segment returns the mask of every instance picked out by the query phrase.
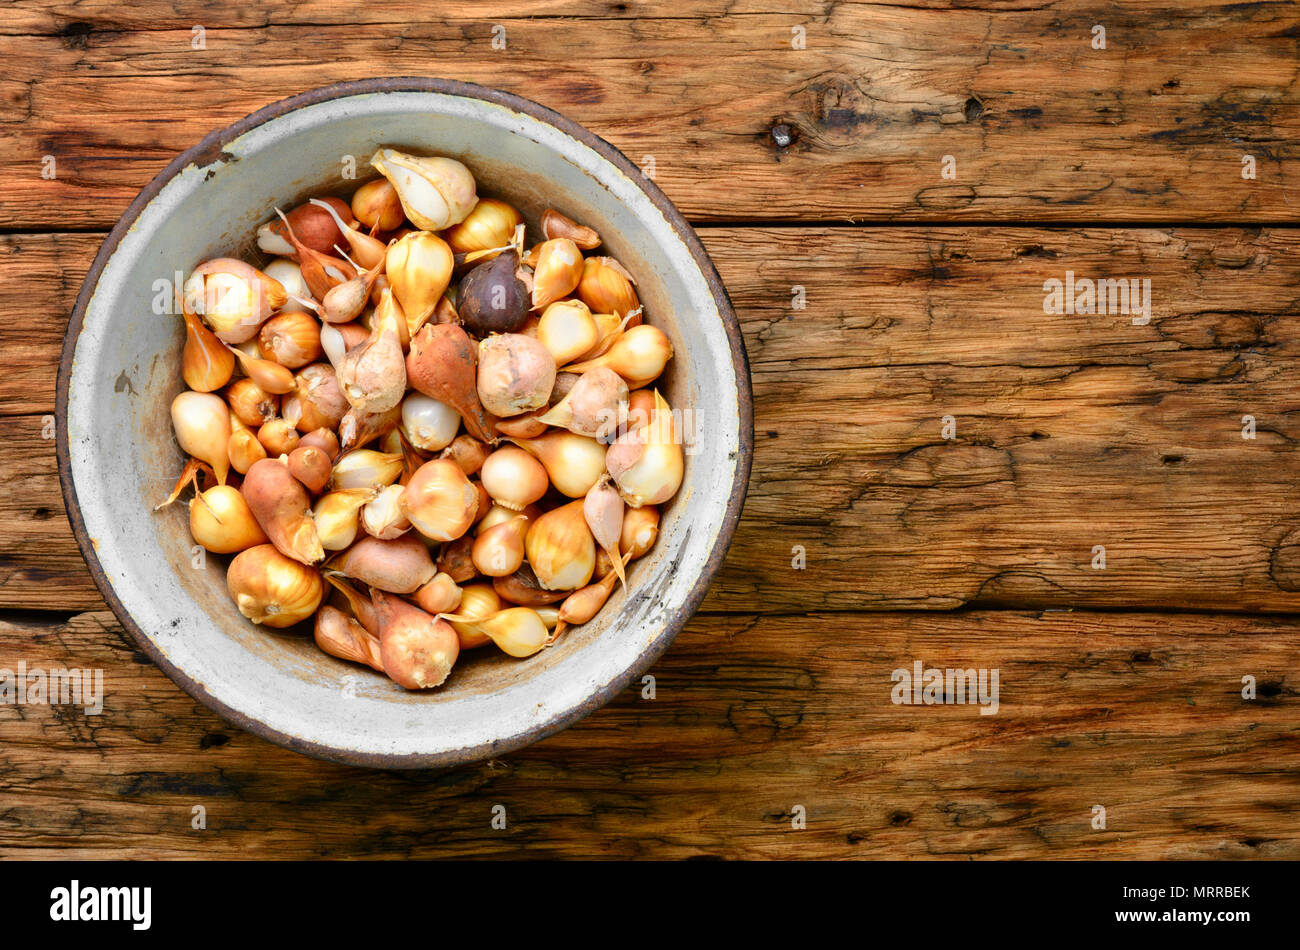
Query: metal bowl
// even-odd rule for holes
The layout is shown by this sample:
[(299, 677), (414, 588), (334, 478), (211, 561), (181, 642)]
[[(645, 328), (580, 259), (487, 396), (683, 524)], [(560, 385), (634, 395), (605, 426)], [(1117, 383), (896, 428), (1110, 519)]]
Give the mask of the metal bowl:
[[(169, 164), (134, 200), (102, 246), (81, 288), (65, 339), (58, 382), (58, 455), (63, 496), (78, 543), (102, 595), (145, 652), (182, 688), (230, 722), (298, 752), (342, 762), (387, 768), (446, 766), (492, 757), (552, 734), (601, 706), (654, 663), (697, 608), (722, 561), (741, 511), (752, 454), (752, 397), (741, 335), (724, 287), (694, 232), (656, 185), (614, 147), (569, 120), (524, 98), (474, 85), (438, 79), (369, 79), (330, 86), (277, 102), (210, 136)], [(354, 187), (370, 175), (366, 159), (381, 145), (455, 156), (471, 168), (482, 191), (518, 205), (534, 229), (543, 208), (553, 206), (600, 231), (607, 249), (634, 273), (649, 321), (668, 332), (677, 353), (662, 384), (670, 404), (682, 410), (688, 454), (683, 488), (664, 509), (660, 538), (652, 553), (631, 566), (629, 592), (618, 591), (597, 618), (530, 659), (516, 660), (486, 648), (465, 654), (442, 689), (408, 693), (377, 673), (326, 656), (309, 639), (254, 626), (239, 614), (225, 589), (225, 560), (193, 546), (183, 505), (153, 513), (183, 463), (169, 423), (169, 402), (179, 390), (183, 321), (165, 309), (175, 281), (205, 258), (249, 251), (255, 226), (306, 195)]]

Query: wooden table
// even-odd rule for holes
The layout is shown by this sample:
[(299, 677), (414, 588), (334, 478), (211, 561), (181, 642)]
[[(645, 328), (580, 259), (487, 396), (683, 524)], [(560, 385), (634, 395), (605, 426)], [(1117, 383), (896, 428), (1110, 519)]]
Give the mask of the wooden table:
[[(0, 525), (0, 665), (103, 667), (107, 697), (102, 716), (51, 706), (0, 706), (0, 854), (15, 856), (429, 857), (462, 855), (689, 857), (1300, 857), (1300, 518), (1294, 509), (1300, 418), (1300, 234), (1290, 226), (1300, 199), (1300, 12), (1284, 3), (1150, 2), (792, 3), (786, 15), (749, 0), (710, 4), (503, 0), (491, 6), (318, 0), (289, 4), (21, 0), (0, 23)], [(48, 426), (66, 314), (97, 246), (133, 195), (173, 156), (212, 129), (303, 88), (370, 75), (445, 75), (513, 90), (569, 115), (642, 163), (697, 226), (740, 312), (754, 376), (757, 448), (748, 504), (728, 560), (703, 609), (655, 669), (655, 699), (633, 688), (575, 728), (503, 759), (443, 773), (368, 772), (307, 759), (233, 730), (174, 686), (128, 640), (93, 588), (65, 520)], [(1000, 709), (891, 703), (891, 671), (913, 665), (999, 670)], [(1045, 280), (1149, 278), (1151, 316), (1044, 313)], [(493, 805), (506, 806), (507, 829), (492, 829)]]

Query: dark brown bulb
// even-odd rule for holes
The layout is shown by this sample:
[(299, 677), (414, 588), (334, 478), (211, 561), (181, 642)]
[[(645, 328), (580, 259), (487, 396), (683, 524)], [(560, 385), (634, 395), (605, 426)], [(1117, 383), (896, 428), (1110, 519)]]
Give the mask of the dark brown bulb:
[(516, 274), (520, 258), (513, 248), (474, 268), (461, 282), (457, 305), (462, 325), (469, 332), (481, 338), (493, 333), (509, 333), (517, 331), (527, 321), (530, 303), (528, 290)]

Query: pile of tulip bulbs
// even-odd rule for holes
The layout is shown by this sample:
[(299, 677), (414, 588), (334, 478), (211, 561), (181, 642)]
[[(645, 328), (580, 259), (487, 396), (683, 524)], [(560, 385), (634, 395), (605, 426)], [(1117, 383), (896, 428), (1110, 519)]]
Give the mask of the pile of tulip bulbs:
[(684, 457), (672, 410), (655, 385), (674, 353), (665, 332), (645, 322), (632, 274), (601, 250), (600, 234), (550, 208), (533, 243), (520, 212), (504, 201), (479, 196), (472, 172), (457, 160), (380, 148), (370, 163), (381, 174), (349, 195), (312, 198), (258, 227), (259, 266), (230, 256), (201, 262), (178, 290), (186, 331), (181, 370), (186, 388), (171, 404), (172, 428), (188, 460), (164, 507), (192, 488), (188, 524), (196, 544), (227, 557), (226, 584), (239, 611), (252, 622), (279, 629), (311, 623), (316, 645), (334, 657), (371, 667), (409, 690), (443, 685), (463, 651), (491, 645), (514, 658), (535, 655), (569, 627), (590, 621), (658, 537), (659, 508), (679, 490)]

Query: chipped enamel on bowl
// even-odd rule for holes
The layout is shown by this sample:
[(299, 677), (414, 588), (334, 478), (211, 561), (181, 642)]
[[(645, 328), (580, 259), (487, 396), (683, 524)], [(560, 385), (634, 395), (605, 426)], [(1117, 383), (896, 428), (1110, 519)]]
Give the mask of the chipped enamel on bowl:
[[(727, 549), (743, 503), (752, 450), (752, 406), (747, 365), (736, 319), (718, 275), (691, 229), (658, 188), (615, 148), (557, 114), (525, 99), (472, 85), (431, 79), (368, 80), (328, 87), (276, 103), (211, 136), (170, 164), (132, 203), (101, 249), (78, 297), (64, 346), (58, 386), (58, 450), (62, 488), (75, 535), (97, 584), (114, 612), (148, 655), (186, 691), (234, 724), (297, 751), (342, 762), (383, 767), (445, 766), (487, 758), (550, 735), (602, 705), (647, 669), (668, 646), (701, 601)], [(685, 481), (663, 513), (660, 538), (652, 553), (629, 567), (630, 594), (619, 589), (595, 621), (569, 631), (554, 647), (523, 661), (487, 648), (465, 652), (442, 689), (411, 693), (371, 670), (324, 655), (310, 639), (255, 626), (240, 615), (225, 589), (225, 559), (193, 548), (184, 504), (153, 514), (184, 462), (170, 428), (169, 401), (183, 388), (178, 367), (184, 335), (180, 316), (153, 311), (161, 287), (210, 257), (250, 252), (254, 227), (310, 194), (348, 189), (373, 176), (367, 160), (379, 145), (454, 156), (470, 167), (484, 192), (520, 206), (533, 234), (547, 204), (600, 231), (607, 249), (634, 273), (649, 322), (667, 331), (677, 352), (661, 385), (672, 407), (690, 410)], [(347, 155), (355, 159), (356, 181), (343, 179)]]

